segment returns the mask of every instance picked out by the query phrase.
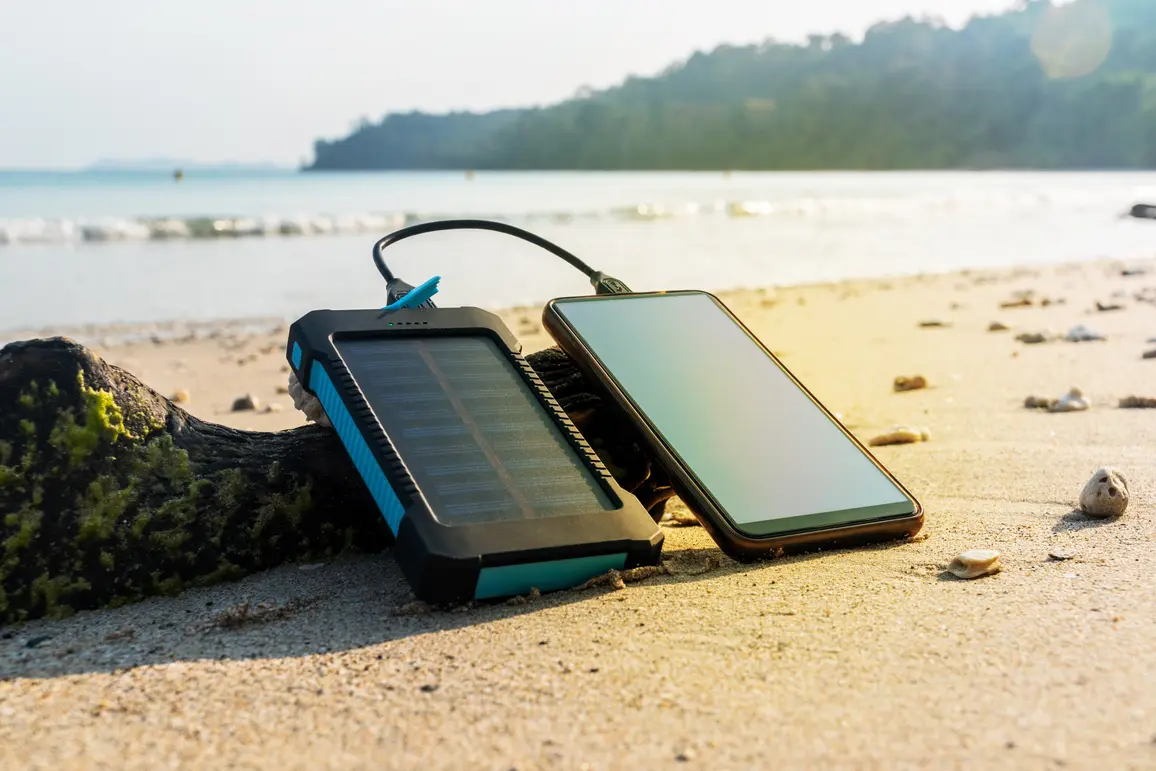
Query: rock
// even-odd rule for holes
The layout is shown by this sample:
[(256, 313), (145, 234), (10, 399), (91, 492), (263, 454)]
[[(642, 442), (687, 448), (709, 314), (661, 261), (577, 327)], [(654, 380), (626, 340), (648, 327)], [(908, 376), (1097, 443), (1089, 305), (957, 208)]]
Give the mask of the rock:
[(1047, 342), (1049, 340), (1049, 336), (1043, 333), (1034, 332), (1036, 333), (1022, 333), (1016, 336), (1015, 340), (1027, 344), (1038, 344)]
[(1051, 412), (1062, 412), (1083, 411), (1089, 409), (1091, 405), (1089, 400), (1087, 399), (1079, 388), (1073, 387), (1069, 392), (1047, 408)]
[(949, 323), (933, 319), (929, 320), (920, 321), (918, 326), (921, 328), (943, 328), (950, 327)]
[(1077, 325), (1066, 334), (1064, 339), (1071, 342), (1098, 341), (1106, 340), (1106, 337), (1094, 331), (1083, 325)]
[(1025, 408), (1034, 409), (1050, 409), (1058, 400), (1045, 397), (1033, 396), (1028, 396), (1025, 400), (1024, 404)]
[(187, 389), (178, 389), (171, 398), (172, 402), (180, 404), (189, 402), (190, 395)]
[(923, 389), (927, 387), (927, 382), (925, 378), (920, 375), (909, 377), (896, 377), (894, 381), (894, 391), (900, 392)]
[(997, 322), (991, 322), (988, 327), (988, 332), (995, 332), (1008, 331), (1009, 327), (1001, 322), (995, 321)]
[(1156, 408), (1156, 398), (1135, 396), (1122, 397), (1119, 401), (1119, 408), (1130, 409), (1149, 409)]
[(280, 412), (284, 409), (282, 405), (274, 402), (267, 405), (263, 411), (265, 413), (275, 413)]
[(963, 579), (973, 579), (997, 573), (1003, 568), (1000, 562), (1000, 551), (986, 549), (973, 549), (965, 552), (954, 558), (948, 566), (947, 570), (957, 577)]
[(1030, 298), (1025, 296), (1026, 297), (1020, 297), (1014, 300), (1006, 301), (1000, 303), (999, 306), (1002, 309), (1010, 309), (1026, 307), (1030, 307), (1034, 304)]
[(1096, 311), (1103, 312), (1123, 310), (1124, 306), (1119, 304), (1113, 303), (1106, 304), (1096, 301)]
[(885, 433), (872, 438), (869, 442), (869, 446), (884, 446), (925, 442), (930, 440), (930, 433), (926, 427), (914, 427), (898, 426)]
[(260, 400), (251, 394), (246, 395), (235, 399), (231, 408), (232, 412), (256, 410), (260, 408)]
[(1073, 552), (1058, 548), (1054, 548), (1048, 552), (1049, 558), (1056, 561), (1063, 561), (1070, 560), (1076, 556)]
[(1133, 277), (1146, 275), (1149, 272), (1143, 268), (1126, 268), (1120, 270), (1120, 276), (1125, 277)]
[(278, 385), (275, 390), (277, 394), (285, 394), (285, 395), (289, 394), (289, 389), (287, 385)]
[(293, 400), (294, 408), (304, 413), (307, 419), (322, 426), (331, 427), (331, 424), (320, 402), (317, 397), (307, 392), (296, 378), (295, 374), (291, 372), (289, 376), (288, 391)]
[(1101, 518), (1113, 517), (1122, 515), (1128, 506), (1129, 492), (1127, 480), (1119, 470), (1109, 467), (1102, 467), (1095, 472), (1083, 488), (1079, 498), (1080, 510), (1090, 516)]
[(1156, 359), (1156, 349), (1155, 349), (1144, 352), (1141, 359), (1148, 360)]
[(48, 635), (41, 635), (39, 636), (35, 636), (27, 640), (25, 644), (25, 648), (37, 648), (52, 639), (52, 636)]

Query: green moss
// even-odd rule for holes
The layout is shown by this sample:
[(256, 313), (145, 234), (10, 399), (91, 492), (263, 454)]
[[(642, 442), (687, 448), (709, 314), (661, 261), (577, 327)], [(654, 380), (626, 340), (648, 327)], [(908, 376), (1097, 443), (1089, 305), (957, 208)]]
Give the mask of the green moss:
[(193, 580), (193, 585), (200, 586), (207, 586), (225, 581), (236, 580), (246, 575), (246, 571), (242, 568), (222, 558), (219, 560), (218, 567), (212, 572), (199, 577)]
[(19, 422), (19, 427), (21, 431), (25, 436), (32, 437), (36, 435), (36, 426), (31, 420), (23, 419)]
[(0, 441), (0, 465), (6, 464), (11, 460), (13, 452), (13, 448), (11, 443), (6, 441)]
[(4, 520), (5, 526), (17, 528), (16, 532), (6, 539), (3, 544), (5, 557), (13, 555), (17, 552), (28, 548), (39, 529), (42, 518), (42, 512), (25, 507), (19, 512), (6, 515)]
[(85, 384), (81, 370), (78, 374), (78, 383), (83, 403), (84, 424), (78, 424), (73, 413), (69, 410), (63, 413), (52, 430), (49, 440), (52, 446), (68, 455), (71, 467), (79, 465), (102, 443), (114, 444), (119, 438), (136, 439), (125, 426), (123, 413), (110, 392), (89, 388)]
[(77, 518), (79, 522), (77, 541), (82, 542), (91, 540), (106, 541), (112, 536), (116, 525), (135, 496), (135, 485), (131, 483), (127, 488), (120, 488), (116, 479), (111, 476), (103, 476), (91, 482), (86, 492), (77, 503)]
[(231, 511), (238, 506), (245, 490), (246, 482), (244, 475), (239, 469), (228, 469), (218, 473), (215, 478), (216, 494), (219, 505), (223, 507), (225, 511)]
[(114, 569), (115, 565), (114, 557), (109, 553), (103, 550), (100, 555), (100, 563), (103, 569), (110, 571)]
[(82, 578), (74, 580), (67, 576), (50, 577), (46, 571), (32, 582), (31, 589), (32, 600), (33, 604), (43, 602), (48, 616), (58, 618), (69, 616), (75, 611), (72, 607), (61, 601), (74, 593), (91, 590), (91, 584)]
[(186, 542), (190, 539), (192, 534), (186, 529), (171, 529), (161, 530), (150, 534), (149, 539), (151, 542), (163, 548), (172, 555), (179, 554)]
[(59, 396), (60, 392), (54, 380), (50, 380), (48, 388), (46, 390), (47, 395), (50, 397), (55, 398)]
[(8, 484), (17, 480), (21, 475), (17, 473), (15, 469), (4, 465), (0, 465), (0, 487), (3, 487)]
[(31, 410), (36, 406), (36, 399), (31, 393), (21, 393), (18, 398), (18, 402), (21, 407)]
[(157, 574), (154, 574), (154, 586), (157, 593), (161, 595), (171, 596), (180, 592), (184, 588), (184, 583), (180, 576), (174, 576), (161, 580), (157, 580)]

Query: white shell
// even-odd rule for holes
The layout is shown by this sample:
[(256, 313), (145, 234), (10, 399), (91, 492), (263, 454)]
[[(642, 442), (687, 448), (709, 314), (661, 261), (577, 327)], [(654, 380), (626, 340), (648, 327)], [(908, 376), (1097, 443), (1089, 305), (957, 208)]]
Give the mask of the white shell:
[(964, 552), (953, 559), (947, 569), (958, 578), (967, 579), (974, 579), (987, 575), (997, 573), (1002, 569), (999, 558), (1001, 552), (985, 549), (975, 549)]
[(1070, 330), (1065, 336), (1065, 340), (1073, 342), (1094, 341), (1101, 341), (1106, 340), (1105, 336), (1083, 325), (1078, 325)]
[(1097, 470), (1086, 484), (1080, 494), (1079, 503), (1081, 511), (1091, 516), (1104, 518), (1122, 515), (1128, 506), (1129, 492), (1127, 480), (1119, 470), (1107, 466)]
[(1048, 407), (1050, 412), (1060, 412), (1083, 411), (1089, 409), (1091, 405), (1090, 401), (1079, 388), (1072, 387), (1069, 392)]
[(306, 392), (297, 379), (292, 370), (289, 375), (288, 391), (293, 400), (294, 407), (304, 413), (308, 419), (322, 426), (331, 427), (331, 424), (319, 400), (313, 395)]

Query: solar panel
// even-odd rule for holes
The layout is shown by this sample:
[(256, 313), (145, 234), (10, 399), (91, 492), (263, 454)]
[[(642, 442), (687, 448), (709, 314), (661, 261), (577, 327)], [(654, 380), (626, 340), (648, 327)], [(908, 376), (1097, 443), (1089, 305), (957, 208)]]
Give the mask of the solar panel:
[(332, 343), (427, 501), (434, 517), (446, 526), (561, 516), (616, 508), (613, 502), (564, 436), (507, 356), (487, 337), (478, 335), (336, 339)]

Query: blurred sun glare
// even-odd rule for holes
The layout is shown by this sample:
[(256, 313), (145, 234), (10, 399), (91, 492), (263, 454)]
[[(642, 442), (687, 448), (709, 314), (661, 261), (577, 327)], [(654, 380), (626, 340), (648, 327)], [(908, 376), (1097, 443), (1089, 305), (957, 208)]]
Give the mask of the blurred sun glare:
[(1058, 79), (1080, 77), (1096, 71), (1108, 57), (1112, 43), (1112, 32), (1110, 19), (1104, 8), (1092, 3), (1084, 2), (1069, 5), (1055, 6), (1046, 11), (1032, 38), (1032, 50), (1049, 77)]

